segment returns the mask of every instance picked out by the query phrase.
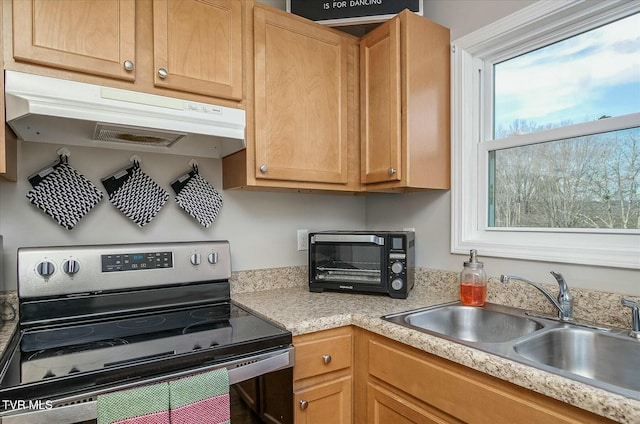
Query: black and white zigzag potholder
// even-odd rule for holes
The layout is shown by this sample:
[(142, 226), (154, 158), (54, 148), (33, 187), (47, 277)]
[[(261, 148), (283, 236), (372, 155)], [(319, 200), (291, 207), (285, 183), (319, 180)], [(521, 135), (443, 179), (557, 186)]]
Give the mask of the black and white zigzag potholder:
[(207, 228), (213, 223), (217, 216), (223, 203), (222, 198), (216, 189), (199, 174), (195, 170), (173, 182), (172, 186), (176, 192), (176, 201), (179, 206), (202, 225)]
[(29, 201), (55, 220), (66, 229), (70, 230), (96, 205), (103, 199), (103, 193), (94, 185), (82, 175), (80, 174), (64, 160), (57, 164), (42, 171), (29, 179), (34, 185), (33, 189), (28, 192), (27, 197)]
[(159, 212), (169, 198), (169, 194), (146, 174), (140, 168), (137, 164), (102, 180), (103, 184), (109, 195), (110, 202), (120, 210), (123, 214), (129, 218), (140, 227), (142, 227), (150, 222)]

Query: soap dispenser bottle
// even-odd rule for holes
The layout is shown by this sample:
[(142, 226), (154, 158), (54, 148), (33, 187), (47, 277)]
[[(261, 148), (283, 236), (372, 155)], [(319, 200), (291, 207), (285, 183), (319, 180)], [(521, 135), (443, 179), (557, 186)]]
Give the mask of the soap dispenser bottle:
[(464, 262), (464, 267), (460, 276), (460, 299), (463, 304), (469, 306), (482, 306), (485, 304), (487, 292), (486, 285), (486, 276), (482, 262), (477, 262), (477, 251), (473, 248), (470, 252), (470, 256), (469, 261)]

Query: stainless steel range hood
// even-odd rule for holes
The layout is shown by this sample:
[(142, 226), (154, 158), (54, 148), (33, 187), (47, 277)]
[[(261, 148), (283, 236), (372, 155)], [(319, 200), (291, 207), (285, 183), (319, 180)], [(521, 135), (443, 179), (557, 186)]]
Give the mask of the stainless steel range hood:
[(245, 114), (244, 110), (136, 92), (5, 70), (6, 120), (20, 139), (27, 141), (122, 149), (205, 157), (223, 157), (245, 148)]

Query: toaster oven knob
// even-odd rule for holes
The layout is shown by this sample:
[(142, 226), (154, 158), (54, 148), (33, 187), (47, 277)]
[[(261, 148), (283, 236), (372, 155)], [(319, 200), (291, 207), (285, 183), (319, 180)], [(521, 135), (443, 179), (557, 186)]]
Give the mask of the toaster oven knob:
[(190, 262), (191, 264), (196, 266), (201, 264), (201, 254), (199, 253), (192, 253), (190, 257)]
[(403, 281), (399, 278), (395, 278), (397, 279), (392, 280), (391, 285), (392, 289), (397, 290), (399, 290), (403, 288)]
[(208, 262), (211, 264), (217, 264), (218, 262), (218, 254), (217, 252), (213, 252), (208, 254)]
[(74, 275), (75, 274), (79, 271), (80, 265), (78, 261), (74, 260), (68, 260), (63, 263), (63, 270), (66, 274), (70, 275)]
[(396, 262), (392, 264), (391, 268), (392, 272), (396, 274), (400, 274), (402, 272), (403, 268), (403, 266), (401, 262)]
[(48, 261), (43, 261), (38, 264), (36, 270), (38, 274), (42, 277), (46, 278), (50, 276), (54, 273), (55, 269), (55, 268), (54, 264)]

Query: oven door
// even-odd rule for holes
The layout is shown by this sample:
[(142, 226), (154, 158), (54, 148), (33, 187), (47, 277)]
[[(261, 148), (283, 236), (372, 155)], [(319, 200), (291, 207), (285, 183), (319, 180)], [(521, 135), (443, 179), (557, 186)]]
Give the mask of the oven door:
[(317, 233), (311, 235), (309, 255), (310, 291), (335, 290), (374, 292), (386, 292), (386, 277), (387, 273), (386, 264), (386, 254), (385, 238), (374, 234), (347, 234)]
[[(124, 384), (114, 387), (112, 391), (131, 389), (137, 385), (152, 384), (226, 367), (229, 373), (231, 408), (231, 421), (235, 424), (252, 423), (276, 423), (289, 424), (293, 423), (293, 398), (292, 369), (294, 361), (294, 353), (293, 346), (275, 351), (230, 361), (223, 363), (149, 379), (135, 384)], [(87, 393), (79, 397), (55, 400), (52, 408), (14, 410), (0, 415), (0, 424), (91, 424), (96, 422), (97, 414), (97, 397), (100, 393)], [(260, 401), (252, 403), (252, 399), (246, 395), (246, 388), (254, 385), (257, 389), (255, 399)]]

